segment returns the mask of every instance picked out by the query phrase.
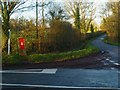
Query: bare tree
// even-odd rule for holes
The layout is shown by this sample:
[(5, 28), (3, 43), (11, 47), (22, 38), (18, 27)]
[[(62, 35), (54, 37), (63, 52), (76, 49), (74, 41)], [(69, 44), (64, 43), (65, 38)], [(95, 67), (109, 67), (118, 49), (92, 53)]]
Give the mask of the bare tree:
[(50, 2), (50, 4), (48, 8), (48, 18), (50, 21), (57, 20), (63, 20), (67, 18), (67, 16), (63, 7), (59, 4), (55, 2)]
[[(94, 3), (92, 2), (85, 2), (82, 0), (78, 0), (74, 1), (70, 0), (67, 0), (67, 2), (65, 2), (65, 6), (66, 10), (71, 17), (72, 18), (73, 18), (75, 22), (74, 23), (75, 27), (76, 25), (77, 24), (79, 23), (81, 32), (84, 33), (86, 33), (89, 29), (91, 23), (95, 18), (95, 14), (96, 8), (94, 7)], [(76, 19), (77, 21), (78, 23), (76, 23)]]
[(86, 34), (89, 29), (91, 22), (96, 18), (95, 14), (96, 8), (94, 7), (94, 3), (92, 2), (83, 2), (82, 6), (81, 7), (81, 15), (80, 13), (81, 17), (81, 26), (82, 28), (80, 29), (84, 30), (82, 32)]
[(44, 0), (42, 0), (42, 26), (46, 25), (45, 24), (44, 12), (44, 3), (45, 5)]
[(68, 0), (65, 2), (64, 1), (64, 5), (66, 9), (66, 10), (68, 13), (70, 17), (74, 19), (74, 26), (78, 29), (80, 29), (80, 8), (81, 4), (80, 0), (76, 1)]
[(14, 12), (20, 10), (20, 8), (18, 8), (26, 2), (27, 1), (23, 1), (19, 2), (21, 1), (14, 2), (16, 1), (13, 2), (8, 0), (4, 1), (0, 0), (1, 12), (2, 12), (1, 15), (2, 13), (2, 18), (3, 24), (2, 28), (6, 36), (8, 37), (8, 29), (11, 27), (9, 25), (10, 17)]
[[(119, 40), (120, 29), (119, 31), (120, 28), (119, 27), (120, 22), (119, 24), (119, 13), (120, 15), (119, 11), (120, 13), (119, 7), (120, 9), (119, 2), (109, 2), (106, 4), (110, 6), (105, 8), (108, 8), (110, 10), (106, 12), (110, 13), (111, 12), (111, 14), (110, 14), (106, 17), (107, 16), (102, 17), (105, 19), (103, 19), (102, 28), (106, 30), (108, 38), (112, 40)], [(107, 14), (105, 12), (102, 14)]]

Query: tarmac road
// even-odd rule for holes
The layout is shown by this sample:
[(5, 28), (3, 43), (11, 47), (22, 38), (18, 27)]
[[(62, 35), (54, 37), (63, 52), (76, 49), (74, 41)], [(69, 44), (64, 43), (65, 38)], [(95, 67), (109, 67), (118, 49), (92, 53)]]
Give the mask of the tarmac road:
[(109, 53), (111, 57), (111, 59), (112, 59), (117, 63), (119, 63), (118, 58), (119, 60), (119, 57), (120, 47), (111, 45), (109, 44), (107, 44), (102, 41), (106, 36), (107, 35), (103, 35), (97, 38), (97, 39), (93, 41), (93, 44), (98, 47), (101, 51), (105, 51)]

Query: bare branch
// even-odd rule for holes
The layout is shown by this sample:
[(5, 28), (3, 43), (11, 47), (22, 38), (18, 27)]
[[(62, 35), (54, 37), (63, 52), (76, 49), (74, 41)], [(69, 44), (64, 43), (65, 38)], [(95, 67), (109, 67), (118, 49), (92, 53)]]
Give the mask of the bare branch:
[(16, 5), (18, 6), (14, 6), (16, 7), (12, 9), (10, 13), (10, 16), (14, 13), (16, 9), (17, 9), (22, 5), (27, 2), (25, 1), (23, 2), (17, 2)]

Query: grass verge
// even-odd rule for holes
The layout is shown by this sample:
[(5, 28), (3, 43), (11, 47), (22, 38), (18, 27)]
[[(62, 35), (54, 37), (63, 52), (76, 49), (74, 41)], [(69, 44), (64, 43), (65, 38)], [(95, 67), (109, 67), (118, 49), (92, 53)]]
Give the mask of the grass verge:
[(12, 65), (19, 64), (23, 64), (27, 62), (28, 62), (29, 58), (28, 56), (21, 56), (18, 54), (14, 54), (8, 55), (5, 53), (3, 54), (2, 55), (2, 63), (3, 67), (5, 65)]
[(61, 61), (75, 59), (88, 56), (99, 52), (99, 49), (98, 48), (94, 46), (89, 42), (90, 43), (87, 43), (85, 48), (81, 50), (70, 51), (61, 53), (56, 53), (42, 54), (34, 54), (27, 56), (21, 56), (18, 54), (11, 55), (3, 54), (2, 61), (3, 65), (15, 65), (27, 63), (37, 63), (46, 62)]
[(120, 46), (120, 42), (116, 41), (111, 41), (107, 39), (109, 38), (105, 38), (104, 40), (103, 38), (103, 42), (104, 42), (111, 45)]
[(89, 42), (86, 46), (86, 48), (81, 50), (72, 51), (60, 53), (50, 54), (34, 54), (29, 56), (29, 57), (31, 61), (32, 62), (37, 63), (44, 62), (59, 61), (68, 60), (75, 59), (83, 57), (88, 56), (92, 54), (98, 53), (99, 51), (100, 50), (96, 47), (95, 47), (90, 43)]

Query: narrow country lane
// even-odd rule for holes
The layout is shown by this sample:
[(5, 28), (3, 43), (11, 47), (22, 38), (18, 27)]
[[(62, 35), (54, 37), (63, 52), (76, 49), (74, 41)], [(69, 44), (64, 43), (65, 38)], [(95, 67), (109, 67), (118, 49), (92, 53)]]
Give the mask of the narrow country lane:
[(95, 44), (94, 45), (98, 47), (101, 51), (105, 51), (109, 53), (111, 56), (111, 58), (114, 62), (119, 63), (118, 58), (119, 60), (119, 57), (120, 47), (107, 44), (102, 41), (106, 36), (107, 35), (103, 35), (99, 37), (91, 43)]

